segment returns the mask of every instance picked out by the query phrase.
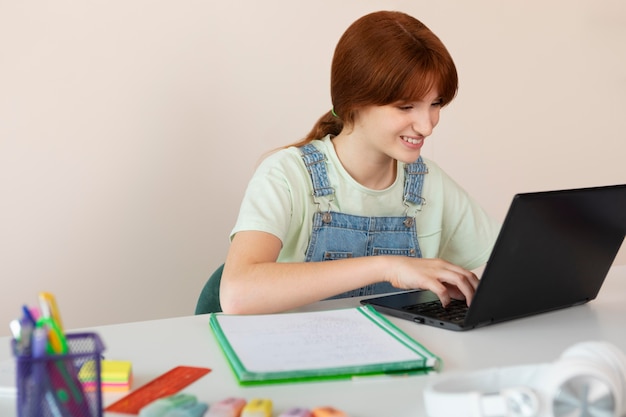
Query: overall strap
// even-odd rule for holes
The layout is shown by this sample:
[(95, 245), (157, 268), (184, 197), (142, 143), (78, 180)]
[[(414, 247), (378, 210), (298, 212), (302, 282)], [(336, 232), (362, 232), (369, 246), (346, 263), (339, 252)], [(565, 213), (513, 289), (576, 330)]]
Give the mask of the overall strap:
[(428, 173), (428, 167), (423, 161), (422, 157), (420, 156), (417, 161), (410, 164), (405, 165), (405, 175), (404, 196), (405, 202), (416, 204), (421, 206), (426, 203), (426, 202), (422, 195), (424, 179), (424, 175)]
[(311, 178), (313, 186), (313, 196), (318, 197), (325, 196), (334, 194), (334, 189), (330, 184), (328, 177), (326, 166), (326, 156), (311, 143), (310, 143), (299, 148), (302, 155), (302, 158)]
[[(326, 156), (313, 145), (310, 143), (299, 148), (305, 165), (310, 175), (313, 186), (313, 195), (316, 197), (326, 196), (334, 194), (334, 189), (330, 184), (328, 177), (326, 166)], [(405, 165), (405, 172), (404, 197), (405, 203), (412, 203), (420, 206), (426, 203), (422, 195), (424, 179), (424, 175), (428, 173), (428, 168), (421, 156), (416, 162)]]

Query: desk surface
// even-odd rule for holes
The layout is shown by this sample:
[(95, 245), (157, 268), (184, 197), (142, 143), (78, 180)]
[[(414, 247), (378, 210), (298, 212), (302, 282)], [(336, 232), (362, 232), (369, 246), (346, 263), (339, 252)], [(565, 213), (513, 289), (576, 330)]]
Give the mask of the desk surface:
[[(342, 409), (352, 417), (376, 417), (385, 416), (404, 417), (424, 415), (421, 390), (432, 377), (424, 376), (367, 379), (244, 387), (238, 385), (209, 328), (207, 315), (183, 317), (96, 327), (106, 346), (105, 358), (132, 360), (134, 372), (134, 387), (138, 387), (178, 365), (209, 367), (213, 371), (184, 390), (198, 396), (199, 400), (211, 403), (231, 396), (272, 398), (275, 406), (274, 416), (293, 406), (311, 407), (329, 405)], [(565, 348), (577, 342), (588, 340), (606, 340), (626, 350), (626, 304), (623, 299), (626, 292), (626, 266), (613, 266), (597, 298), (585, 305), (463, 332), (455, 332), (412, 323), (405, 320), (390, 318), (397, 325), (443, 359), (445, 372), (554, 361)], [(308, 310), (358, 305), (358, 300), (334, 300), (317, 304)], [(14, 399), (0, 398), (0, 416), (15, 416)], [(9, 337), (0, 338), (0, 362), (10, 359)], [(121, 398), (120, 394), (104, 394), (105, 405)], [(107, 417), (121, 414), (107, 413)]]

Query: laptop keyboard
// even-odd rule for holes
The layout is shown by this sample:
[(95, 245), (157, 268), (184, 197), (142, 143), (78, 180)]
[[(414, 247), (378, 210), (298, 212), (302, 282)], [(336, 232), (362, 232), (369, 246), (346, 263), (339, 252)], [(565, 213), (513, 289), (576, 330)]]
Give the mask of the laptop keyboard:
[(444, 308), (440, 301), (435, 301), (417, 304), (405, 307), (405, 310), (421, 314), (444, 321), (457, 322), (462, 322), (464, 319), (467, 312), (468, 308), (464, 300), (451, 300), (448, 306)]

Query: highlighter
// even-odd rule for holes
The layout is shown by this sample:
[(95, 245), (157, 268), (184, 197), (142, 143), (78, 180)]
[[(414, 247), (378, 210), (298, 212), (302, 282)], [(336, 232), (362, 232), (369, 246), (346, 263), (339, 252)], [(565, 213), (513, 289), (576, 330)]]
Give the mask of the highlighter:
[(60, 331), (63, 332), (64, 330), (55, 296), (51, 293), (47, 292), (40, 292), (38, 296), (41, 310), (41, 314), (46, 317), (52, 318), (56, 323)]
[(244, 398), (234, 397), (230, 397), (225, 399), (211, 405), (205, 417), (240, 417), (241, 413), (243, 409), (246, 405), (246, 401)]
[(272, 417), (273, 402), (269, 399), (255, 398), (250, 401), (242, 410), (241, 417)]

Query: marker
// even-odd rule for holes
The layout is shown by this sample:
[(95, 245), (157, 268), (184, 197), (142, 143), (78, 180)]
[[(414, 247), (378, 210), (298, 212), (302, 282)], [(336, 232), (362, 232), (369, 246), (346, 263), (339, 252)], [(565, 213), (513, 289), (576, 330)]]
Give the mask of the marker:
[(48, 339), (47, 354), (64, 354), (68, 352), (68, 347), (66, 338), (57, 322), (51, 317), (42, 316), (37, 322), (37, 327), (46, 329), (48, 334)]
[(41, 311), (41, 316), (37, 321), (37, 326), (44, 326), (49, 329), (48, 338), (49, 336), (49, 341), (48, 354), (64, 354), (68, 352), (67, 343), (65, 339), (64, 331), (57, 303), (54, 295), (48, 292), (40, 292), (38, 297)]

